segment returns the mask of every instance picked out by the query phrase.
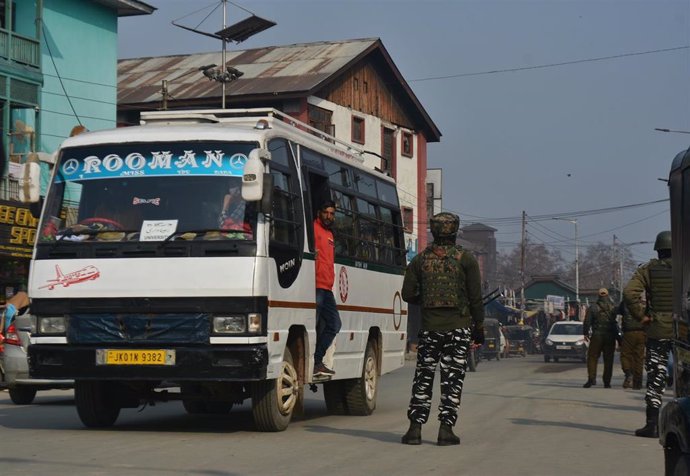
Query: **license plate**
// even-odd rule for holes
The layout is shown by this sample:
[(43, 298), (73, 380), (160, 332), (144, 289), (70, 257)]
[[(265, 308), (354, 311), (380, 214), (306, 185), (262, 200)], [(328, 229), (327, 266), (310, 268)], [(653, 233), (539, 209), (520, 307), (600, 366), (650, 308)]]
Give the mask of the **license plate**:
[(567, 350), (571, 349), (571, 346), (563, 345), (558, 345), (557, 344), (556, 349), (561, 350)]
[(175, 365), (175, 350), (154, 349), (138, 350), (104, 349), (98, 349), (96, 352), (96, 365), (103, 365)]

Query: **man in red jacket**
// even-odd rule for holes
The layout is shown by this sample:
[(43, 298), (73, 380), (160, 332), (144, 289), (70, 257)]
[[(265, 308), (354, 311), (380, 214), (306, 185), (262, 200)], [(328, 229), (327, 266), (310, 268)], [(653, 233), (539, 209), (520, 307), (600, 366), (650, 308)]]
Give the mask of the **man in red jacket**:
[(318, 215), (314, 223), (316, 294), (316, 328), (317, 336), (314, 357), (314, 376), (328, 376), (336, 374), (333, 370), (326, 367), (323, 362), (323, 357), (335, 338), (341, 327), (341, 321), (332, 290), (334, 282), (334, 262), (335, 246), (333, 233), (331, 229), (335, 219), (335, 205), (334, 201), (326, 200), (318, 210)]

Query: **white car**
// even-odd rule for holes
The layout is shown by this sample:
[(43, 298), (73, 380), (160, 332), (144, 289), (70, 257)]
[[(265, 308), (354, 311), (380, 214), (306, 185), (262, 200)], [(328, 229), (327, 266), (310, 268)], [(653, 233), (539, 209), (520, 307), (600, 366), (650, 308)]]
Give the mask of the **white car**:
[(32, 379), (29, 374), (28, 357), (27, 353), (34, 317), (28, 312), (15, 317), (4, 336), (4, 352), (0, 354), (0, 372), (3, 377), (0, 386), (8, 389), (12, 402), (19, 405), (26, 405), (32, 403), (38, 390), (56, 389), (68, 389), (73, 388), (74, 382), (70, 380), (46, 380)]
[(545, 362), (550, 362), (552, 358), (554, 362), (558, 362), (560, 358), (568, 358), (577, 359), (586, 362), (588, 345), (583, 333), (583, 323), (579, 321), (558, 321), (553, 324), (544, 342), (543, 349)]

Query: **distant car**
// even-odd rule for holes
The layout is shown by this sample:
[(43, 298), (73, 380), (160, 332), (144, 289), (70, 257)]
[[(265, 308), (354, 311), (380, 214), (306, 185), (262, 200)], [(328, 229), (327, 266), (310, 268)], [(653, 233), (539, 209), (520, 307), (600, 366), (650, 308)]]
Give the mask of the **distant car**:
[(74, 382), (70, 380), (46, 380), (32, 379), (29, 375), (28, 357), (27, 353), (34, 316), (27, 313), (15, 317), (4, 336), (4, 351), (0, 356), (0, 370), (3, 376), (0, 386), (8, 389), (12, 402), (19, 405), (32, 404), (38, 390), (59, 389), (68, 389), (73, 388)]
[(558, 321), (553, 324), (544, 342), (543, 350), (544, 354), (544, 362), (550, 362), (552, 358), (554, 362), (558, 362), (560, 358), (566, 358), (577, 359), (586, 362), (588, 343), (585, 341), (583, 333), (583, 323), (579, 321)]

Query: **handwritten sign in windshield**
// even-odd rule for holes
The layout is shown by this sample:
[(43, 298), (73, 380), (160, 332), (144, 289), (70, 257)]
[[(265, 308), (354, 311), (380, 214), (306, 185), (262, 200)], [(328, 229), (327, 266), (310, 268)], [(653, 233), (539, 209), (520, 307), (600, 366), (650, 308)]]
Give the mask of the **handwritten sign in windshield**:
[(178, 220), (143, 220), (139, 241), (164, 241), (169, 236), (177, 230)]

